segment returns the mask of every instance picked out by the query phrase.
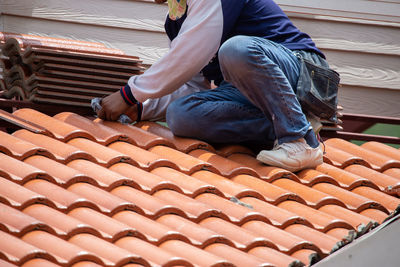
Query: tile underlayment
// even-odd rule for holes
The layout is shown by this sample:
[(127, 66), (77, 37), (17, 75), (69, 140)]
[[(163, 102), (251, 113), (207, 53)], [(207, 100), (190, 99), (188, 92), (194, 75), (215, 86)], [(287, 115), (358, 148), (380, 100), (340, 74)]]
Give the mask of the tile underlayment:
[(360, 147), (340, 139), (327, 139), (324, 163), (316, 168), (294, 173), (259, 163), (247, 148), (235, 145), (216, 147), (201, 141), (176, 137), (165, 127), (153, 122), (142, 122), (134, 126), (88, 119), (74, 113), (64, 112), (51, 117), (31, 109), (20, 109), (11, 114), (1, 111), (0, 116), (19, 123), (23, 128), (12, 133), (0, 132), (0, 264), (32, 266), (103, 266), (173, 265), (190, 266), (195, 265), (212, 266), (225, 265), (248, 266), (301, 266), (326, 256), (344, 242), (350, 231), (365, 231), (382, 222), (399, 207), (400, 165), (400, 150), (375, 142), (368, 142)]

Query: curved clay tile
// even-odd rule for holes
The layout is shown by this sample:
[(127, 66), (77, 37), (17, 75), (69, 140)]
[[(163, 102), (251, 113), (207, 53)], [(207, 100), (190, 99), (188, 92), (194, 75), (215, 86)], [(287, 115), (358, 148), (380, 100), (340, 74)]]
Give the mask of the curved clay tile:
[(106, 265), (123, 266), (129, 263), (138, 263), (144, 266), (150, 266), (150, 263), (141, 257), (137, 255), (119, 247), (111, 243), (89, 234), (80, 234), (74, 236), (68, 240), (68, 242), (78, 246), (96, 255), (101, 255), (102, 259), (107, 260)]
[(256, 247), (248, 251), (248, 255), (249, 254), (253, 255), (261, 259), (263, 259), (272, 264), (276, 266), (285, 266), (302, 267), (305, 265), (297, 259), (271, 248), (267, 247)]
[(104, 121), (97, 119), (93, 122), (104, 125), (126, 135), (132, 140), (134, 141), (134, 144), (144, 149), (148, 149), (155, 146), (160, 145), (168, 146), (174, 148), (176, 147), (172, 142), (160, 136), (159, 136), (135, 126), (124, 124), (118, 122)]
[(177, 184), (166, 180), (157, 175), (148, 172), (126, 163), (117, 163), (113, 165), (108, 169), (130, 179), (139, 185), (142, 190), (150, 194), (152, 194), (157, 191), (163, 189), (169, 189), (174, 190), (178, 192), (183, 193), (184, 190), (180, 188)]
[[(331, 229), (340, 227), (342, 228), (353, 229), (353, 226), (344, 220), (338, 218), (334, 216), (318, 210), (311, 208), (307, 206), (294, 201), (286, 201), (279, 204), (278, 207), (282, 208), (297, 214), (303, 216), (312, 223), (314, 228), (321, 231), (325, 232)], [(325, 205), (321, 208), (326, 207)], [(338, 207), (338, 206), (332, 205)]]
[[(258, 178), (252, 176), (246, 175), (239, 175), (232, 178), (231, 181), (241, 185), (245, 188), (250, 188), (262, 194), (263, 198), (258, 198), (265, 201), (275, 205), (281, 202), (289, 199), (297, 201), (301, 203), (306, 203), (304, 199), (298, 195), (290, 191)], [(237, 197), (241, 198), (246, 196), (245, 195)], [(250, 196), (252, 195), (247, 195)]]
[(67, 215), (89, 225), (95, 229), (101, 232), (103, 238), (108, 241), (113, 243), (117, 240), (126, 236), (133, 236), (147, 241), (145, 236), (141, 233), (135, 229), (134, 229), (123, 223), (113, 219), (110, 217), (89, 208), (84, 207), (80, 207), (72, 210)]
[(38, 178), (38, 179), (42, 179), (50, 181), (56, 183), (53, 177), (41, 170), (35, 167), (18, 160), (17, 160), (2, 153), (0, 153), (0, 170), (8, 174), (14, 182), (18, 183), (23, 184), (30, 180)]
[(368, 209), (366, 209), (360, 212), (360, 214), (366, 217), (368, 217), (372, 220), (377, 222), (380, 224), (384, 222), (384, 220), (388, 218), (388, 214), (380, 210), (372, 208)]
[[(293, 224), (284, 229), (285, 232), (288, 232), (300, 238), (308, 241), (317, 246), (321, 250), (324, 255), (325, 256), (329, 254), (334, 246), (337, 245), (335, 244), (341, 240), (339, 239), (331, 236), (327, 234), (301, 224)], [(346, 231), (348, 231), (347, 228)]]
[(116, 141), (118, 142), (111, 143), (108, 147), (121, 153), (129, 156), (140, 168), (145, 170), (150, 171), (158, 167), (169, 167), (174, 169), (179, 170), (179, 167), (174, 163), (164, 158), (157, 154), (153, 153), (134, 145), (124, 142)]
[(331, 138), (325, 142), (327, 146), (332, 146), (336, 148), (359, 157), (363, 159), (369, 163), (374, 170), (383, 171), (391, 167), (395, 167), (400, 166), (400, 161), (389, 157), (384, 155), (367, 149), (351, 143), (342, 139), (336, 138)]
[(306, 184), (308, 186), (312, 186), (318, 183), (329, 183), (336, 186), (339, 186), (339, 184), (333, 177), (326, 174), (322, 172), (312, 169), (306, 169), (297, 173), (298, 177), (300, 178), (302, 183)]
[(204, 227), (226, 237), (234, 243), (234, 247), (238, 249), (243, 251), (247, 251), (255, 247), (262, 246), (267, 246), (278, 250), (278, 247), (272, 241), (265, 237), (256, 233), (254, 233), (246, 229), (221, 219), (213, 217), (209, 217), (199, 222), (199, 225)]
[(118, 197), (131, 203), (135, 203), (135, 205), (139, 206), (144, 211), (144, 215), (151, 218), (156, 218), (162, 215), (172, 213), (178, 214), (186, 218), (188, 215), (178, 207), (171, 205), (170, 203), (158, 198), (142, 192), (128, 186), (119, 186), (111, 191), (112, 194)]
[(185, 174), (173, 169), (165, 167), (160, 167), (151, 171), (151, 174), (155, 174), (165, 180), (177, 185), (178, 187), (182, 189), (183, 193), (191, 197), (194, 197), (205, 192), (215, 193), (222, 196), (223, 190), (219, 188), (215, 185), (206, 181), (198, 179), (194, 176), (193, 177)]
[(269, 182), (281, 178), (289, 178), (294, 180), (299, 181), (298, 177), (293, 173), (288, 171), (281, 168), (276, 167), (268, 166), (262, 163), (252, 156), (245, 154), (236, 153), (238, 154), (233, 154), (228, 157), (227, 158), (255, 170), (261, 178)]
[(392, 168), (385, 170), (383, 173), (387, 175), (391, 176), (399, 180), (400, 180), (400, 168)]
[(51, 208), (45, 205), (39, 204), (34, 204), (24, 209), (23, 212), (43, 222), (52, 227), (55, 231), (57, 236), (63, 239), (67, 239), (77, 234), (84, 233), (89, 233), (101, 237), (100, 232), (96, 229), (66, 214)]
[(278, 246), (277, 249), (282, 252), (290, 255), (296, 251), (302, 249), (311, 249), (315, 251), (322, 256), (322, 252), (316, 245), (297, 236), (278, 228), (260, 221), (251, 221), (242, 225), (242, 229), (243, 228), (250, 231), (258, 236), (263, 237), (269, 240), (274, 244)]
[(348, 236), (350, 232), (349, 229), (338, 227), (339, 228), (334, 228), (327, 231), (325, 233), (328, 235), (338, 239), (342, 241), (343, 240), (345, 240), (347, 236)]
[(344, 168), (352, 164), (358, 164), (366, 166), (371, 168), (371, 165), (366, 161), (360, 157), (342, 150), (333, 146), (327, 145), (325, 147), (325, 152), (326, 154), (324, 156), (329, 159), (332, 163), (331, 165), (333, 165), (340, 168)]
[(67, 212), (67, 211), (77, 207), (83, 206), (87, 206), (97, 210), (100, 208), (94, 203), (76, 194), (54, 184), (44, 180), (40, 179), (35, 179), (28, 182), (24, 185), (24, 188), (40, 194), (44, 196), (48, 199), (53, 203), (55, 203), (51, 206), (63, 212)]
[(57, 237), (45, 232), (41, 231), (33, 231), (28, 233), (21, 238), (22, 240), (35, 246), (48, 252), (56, 258), (57, 262), (62, 265), (71, 265), (80, 261), (86, 260), (95, 262), (100, 264), (102, 263), (101, 259), (97, 256), (84, 250), (80, 247)]
[(336, 167), (324, 163), (316, 167), (316, 170), (324, 173), (328, 175), (333, 177), (339, 183), (340, 187), (347, 188), (345, 189), (351, 190), (355, 188), (355, 187), (364, 186), (368, 186), (377, 189), (379, 189), (379, 187), (371, 181), (366, 178), (357, 175), (346, 171)]
[(116, 141), (134, 142), (126, 135), (115, 130), (100, 123), (96, 123), (89, 119), (81, 116), (77, 114), (69, 112), (64, 112), (56, 115), (53, 117), (61, 121), (72, 125), (76, 127), (84, 130), (88, 132), (96, 138), (97, 142), (106, 145)]
[[(37, 267), (41, 266), (46, 267), (60, 267), (60, 265), (56, 264), (44, 259), (38, 258), (34, 259), (32, 259), (24, 263), (23, 267)], [(90, 267), (99, 267), (101, 266), (93, 262), (94, 263), (89, 263), (94, 265), (90, 265)], [(8, 267), (8, 265), (6, 265), (3, 267)], [(10, 267), (11, 267), (16, 265), (10, 265)], [(76, 267), (76, 265), (74, 265), (72, 266)], [(83, 261), (81, 262), (85, 262), (85, 261)]]
[(135, 124), (135, 126), (152, 133), (156, 135), (164, 138), (168, 140), (173, 143), (178, 150), (184, 153), (187, 153), (193, 150), (198, 149), (204, 149), (210, 151), (215, 151), (213, 147), (207, 143), (199, 140), (188, 138), (179, 137), (174, 135), (170, 130), (170, 129), (157, 123), (153, 122), (145, 121)]
[(361, 224), (367, 225), (371, 220), (370, 218), (364, 216), (352, 211), (342, 207), (334, 205), (327, 205), (318, 209), (318, 210), (331, 215), (335, 217), (343, 220), (352, 225), (354, 229), (358, 229), (356, 228)]
[(46, 149), (54, 155), (57, 161), (64, 164), (72, 160), (80, 158), (81, 159), (86, 159), (95, 162), (97, 162), (95, 158), (91, 155), (73, 146), (64, 143), (56, 139), (40, 134), (36, 134), (26, 130), (20, 130), (13, 133), (13, 135), (19, 138), (40, 146), (44, 147)]
[(29, 121), (37, 124), (46, 129), (50, 132), (59, 140), (64, 142), (69, 140), (73, 138), (80, 137), (89, 139), (95, 141), (95, 138), (88, 132), (76, 127), (66, 123), (60, 121), (54, 118), (32, 109), (23, 108), (25, 109), (20, 109), (13, 112), (14, 115), (18, 117)]
[(356, 165), (352, 165), (345, 168), (345, 170), (358, 175), (362, 177), (364, 177), (368, 179), (375, 184), (379, 186), (380, 190), (392, 195), (397, 195), (397, 192), (400, 191), (400, 180), (397, 179), (387, 175), (368, 168), (364, 166)]
[(293, 257), (299, 260), (307, 266), (311, 266), (313, 262), (318, 262), (320, 259), (318, 255), (315, 251), (308, 249), (303, 249), (297, 251), (290, 255)]
[(242, 174), (246, 174), (254, 176), (259, 177), (256, 171), (248, 167), (242, 165), (234, 161), (228, 159), (209, 151), (201, 149), (192, 150), (192, 151), (188, 154), (200, 159), (209, 163), (218, 170), (221, 175), (230, 178), (234, 176)]
[(361, 186), (350, 190), (354, 193), (361, 195), (377, 202), (384, 206), (389, 212), (393, 212), (400, 204), (400, 199), (389, 195), (373, 188), (365, 186)]
[(290, 191), (298, 195), (305, 200), (307, 205), (314, 208), (318, 208), (324, 205), (333, 204), (345, 207), (345, 204), (337, 198), (325, 192), (325, 193), (314, 189), (305, 185), (295, 182), (289, 179), (277, 179), (272, 184), (280, 187)]
[(229, 145), (223, 144), (219, 145), (215, 145), (216, 151), (217, 154), (224, 157), (228, 157), (232, 155), (233, 154), (246, 154), (254, 157), (255, 156), (254, 152), (247, 147), (242, 145), (232, 144), (227, 144)]
[(216, 209), (220, 210), (227, 215), (230, 221), (235, 224), (240, 225), (251, 220), (259, 220), (271, 224), (271, 222), (266, 216), (252, 208), (246, 207), (223, 198), (214, 194), (205, 193), (194, 198), (199, 201)]
[(158, 246), (162, 243), (169, 240), (180, 240), (187, 243), (195, 243), (191, 240), (189, 240), (188, 235), (180, 233), (183, 231), (176, 232), (172, 227), (165, 223), (164, 219), (173, 216), (184, 221), (191, 222), (181, 216), (174, 214), (166, 214), (159, 217), (155, 220), (150, 219), (144, 216), (134, 212), (130, 211), (122, 211), (115, 214), (112, 218), (121, 222), (137, 230), (144, 235), (149, 242)]
[(205, 218), (212, 217), (219, 217), (224, 219), (229, 220), (228, 216), (218, 209), (212, 206), (197, 200), (171, 190), (161, 190), (156, 192), (153, 196), (163, 201), (164, 202), (174, 206), (185, 212), (186, 216), (185, 217), (195, 222), (199, 222)]
[(280, 228), (284, 228), (290, 225), (295, 224), (303, 224), (313, 228), (312, 224), (303, 217), (287, 210), (268, 203), (255, 198), (246, 197), (239, 200), (245, 203), (251, 205), (254, 210), (261, 213), (265, 216), (270, 220), (272, 225)]
[(222, 192), (224, 192), (225, 197), (234, 197), (239, 198), (249, 196), (258, 198), (262, 200), (265, 200), (264, 196), (259, 192), (253, 188), (249, 188), (239, 183), (234, 182), (234, 181), (217, 174), (207, 171), (199, 171), (192, 174), (191, 176), (199, 180), (212, 185)]
[[(4, 178), (0, 177), (0, 201), (5, 204), (13, 207), (17, 209), (23, 209), (35, 203), (40, 203), (48, 205), (52, 207), (56, 207), (53, 201), (49, 199), (42, 194), (36, 192), (25, 187), (19, 185)], [(47, 181), (42, 180), (46, 183)]]
[(207, 169), (217, 173), (220, 173), (211, 164), (192, 156), (166, 146), (161, 146), (157, 145), (149, 149), (150, 152), (155, 153), (175, 163), (180, 169), (184, 173), (189, 175), (199, 170)]
[(96, 184), (93, 184), (108, 191), (118, 186), (123, 185), (129, 185), (139, 189), (142, 189), (140, 185), (133, 180), (112, 171), (102, 166), (96, 164), (92, 162), (85, 160), (78, 159), (72, 161), (67, 164), (67, 166), (81, 172), (89, 177), (91, 177), (96, 180)]
[(384, 155), (400, 162), (400, 150), (382, 143), (377, 142), (373, 141), (371, 141), (363, 144), (360, 146), (371, 151), (373, 151), (379, 154), (383, 154)]
[(167, 226), (183, 234), (190, 239), (192, 244), (200, 248), (203, 248), (213, 243), (223, 243), (231, 246), (235, 246), (233, 242), (226, 237), (198, 224), (191, 221), (180, 216), (173, 214), (167, 214), (157, 219), (157, 222), (161, 223), (162, 225)]
[(341, 188), (328, 183), (320, 183), (313, 186), (312, 188), (331, 195), (341, 200), (345, 204), (347, 208), (356, 212), (359, 213), (363, 210), (370, 208), (380, 209), (381, 210), (388, 213), (387, 209), (377, 202), (370, 199)]
[(186, 259), (190, 261), (192, 264), (202, 266), (211, 266), (215, 267), (220, 266), (227, 266), (231, 267), (235, 266), (227, 260), (204, 250), (178, 240), (170, 240), (161, 244), (159, 247), (173, 254)]
[(71, 145), (86, 152), (96, 158), (97, 162), (103, 166), (108, 167), (116, 163), (121, 162), (128, 162), (132, 164), (136, 163), (130, 159), (130, 157), (119, 152), (97, 143), (87, 139), (78, 137), (79, 138), (74, 138), (68, 141), (67, 144)]
[(1, 203), (0, 204), (0, 219), (1, 217), (0, 225), (0, 229), (3, 231), (18, 237), (21, 237), (27, 233), (35, 230), (39, 230), (48, 232), (52, 234), (56, 234), (53, 228), (41, 221), (18, 210)]
[(226, 245), (224, 244), (220, 244), (216, 243), (209, 246), (205, 248), (205, 251), (212, 253), (215, 255), (228, 259), (235, 266), (256, 266), (271, 267), (274, 266), (264, 260), (253, 255), (244, 252)]
[(30, 156), (35, 155), (42, 155), (46, 157), (54, 159), (54, 155), (41, 146), (37, 146), (33, 144), (16, 137), (12, 135), (7, 134), (0, 130), (0, 151), (4, 151), (2, 148), (5, 148), (6, 155), (7, 154), (19, 160), (22, 160)]
[(117, 246), (139, 255), (143, 258), (147, 260), (153, 266), (163, 266), (167, 267), (176, 266), (194, 266), (190, 262), (185, 259), (177, 257), (170, 253), (158, 247), (137, 238), (133, 237), (125, 237), (113, 243)]
[(0, 110), (0, 117), (1, 119), (11, 123), (23, 129), (29, 130), (29, 131), (33, 133), (42, 134), (53, 137), (53, 135), (48, 131), (44, 128), (28, 120), (22, 119), (4, 110)]
[(86, 182), (94, 185), (99, 186), (98, 182), (94, 179), (82, 173), (75, 169), (69, 167), (65, 165), (40, 155), (31, 156), (24, 160), (24, 162), (40, 169), (52, 176), (59, 185), (63, 187), (67, 187), (74, 183), (79, 182)]
[(50, 254), (46, 251), (41, 249), (7, 233), (0, 231), (0, 258), (4, 259), (16, 265), (20, 266), (29, 261), (36, 258), (41, 258), (49, 261), (53, 263), (59, 263), (54, 256)]
[(84, 198), (85, 198), (94, 203), (99, 207), (101, 212), (108, 215), (112, 215), (122, 210), (131, 210), (139, 213), (144, 215), (144, 211), (139, 207), (133, 203), (124, 200), (110, 193), (92, 185), (84, 183), (78, 183), (71, 185), (68, 189), (68, 191), (72, 192)]

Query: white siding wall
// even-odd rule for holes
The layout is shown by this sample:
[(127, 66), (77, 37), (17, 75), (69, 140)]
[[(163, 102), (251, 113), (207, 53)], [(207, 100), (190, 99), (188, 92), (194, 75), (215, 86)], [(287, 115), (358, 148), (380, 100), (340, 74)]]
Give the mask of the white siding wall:
[[(340, 103), (347, 112), (400, 117), (400, 35), (400, 0), (334, 0), (277, 0), (278, 3), (300, 29), (310, 34), (327, 56), (333, 68), (339, 71), (342, 77), (342, 87), (340, 91)], [(71, 0), (67, 1), (55, 0), (0, 0), (0, 30), (4, 31), (102, 42), (110, 47), (121, 49), (127, 54), (139, 56), (147, 64), (151, 64), (168, 50), (168, 41), (163, 29), (163, 25), (167, 10), (166, 4), (159, 5), (150, 0)]]

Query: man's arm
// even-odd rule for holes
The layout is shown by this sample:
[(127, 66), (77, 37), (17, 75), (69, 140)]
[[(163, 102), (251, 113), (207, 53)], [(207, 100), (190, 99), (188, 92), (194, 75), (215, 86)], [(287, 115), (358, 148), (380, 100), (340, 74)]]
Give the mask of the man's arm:
[[(128, 82), (132, 94), (138, 101), (143, 102), (149, 99), (159, 98), (169, 94), (176, 90), (198, 73), (206, 66), (218, 50), (221, 40), (223, 29), (223, 18), (221, 2), (213, 0), (188, 0), (188, 8), (187, 17), (182, 25), (178, 36), (172, 41), (170, 50), (158, 61), (151, 66), (144, 74), (131, 77)], [(123, 95), (118, 92), (106, 97), (103, 101), (103, 109), (98, 114), (100, 118), (109, 119), (114, 119), (124, 112), (127, 108), (124, 101)]]

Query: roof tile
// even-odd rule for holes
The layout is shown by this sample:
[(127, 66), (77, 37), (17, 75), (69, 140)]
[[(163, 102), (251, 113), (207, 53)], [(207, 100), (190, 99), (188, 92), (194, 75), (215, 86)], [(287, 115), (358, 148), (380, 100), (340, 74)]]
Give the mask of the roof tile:
[(71, 265), (74, 263), (84, 260), (93, 261), (97, 263), (101, 264), (100, 259), (94, 255), (82, 250), (82, 248), (48, 233), (43, 231), (33, 231), (28, 233), (21, 238), (22, 240), (43, 250), (49, 252), (56, 259), (58, 264), (65, 265)]
[(80, 137), (87, 138), (92, 140), (96, 140), (93, 136), (86, 131), (66, 123), (64, 123), (54, 118), (32, 109), (18, 109), (13, 114), (23, 119), (30, 121), (39, 125), (51, 132), (57, 139), (63, 141), (67, 141), (73, 138)]
[(80, 158), (81, 159), (86, 159), (91, 161), (96, 162), (96, 159), (91, 155), (71, 145), (66, 144), (56, 139), (40, 134), (36, 134), (26, 130), (20, 130), (13, 133), (13, 135), (21, 139), (25, 140), (34, 144), (43, 146), (43, 147), (54, 155), (57, 161), (64, 164), (72, 160)]
[(54, 256), (53, 256), (46, 251), (41, 249), (22, 240), (18, 238), (4, 232), (0, 231), (0, 257), (12, 263), (17, 265), (21, 265), (30, 260), (36, 258), (42, 258), (48, 260), (52, 262), (57, 263), (57, 261)]
[[(101, 237), (100, 232), (96, 229), (66, 214), (51, 208), (45, 205), (39, 204), (34, 204), (24, 209), (22, 212), (33, 217), (40, 221), (44, 222), (54, 230), (57, 236), (63, 239), (67, 239), (74, 235), (81, 233), (89, 233)], [(43, 230), (38, 228), (34, 230)], [(52, 231), (46, 231), (50, 233)]]
[(198, 149), (205, 149), (210, 151), (214, 151), (213, 147), (207, 143), (195, 139), (178, 137), (173, 135), (171, 131), (166, 127), (154, 122), (145, 121), (138, 123), (137, 122), (136, 126), (144, 130), (166, 139), (173, 143), (176, 148), (183, 153), (187, 153), (193, 150)]

